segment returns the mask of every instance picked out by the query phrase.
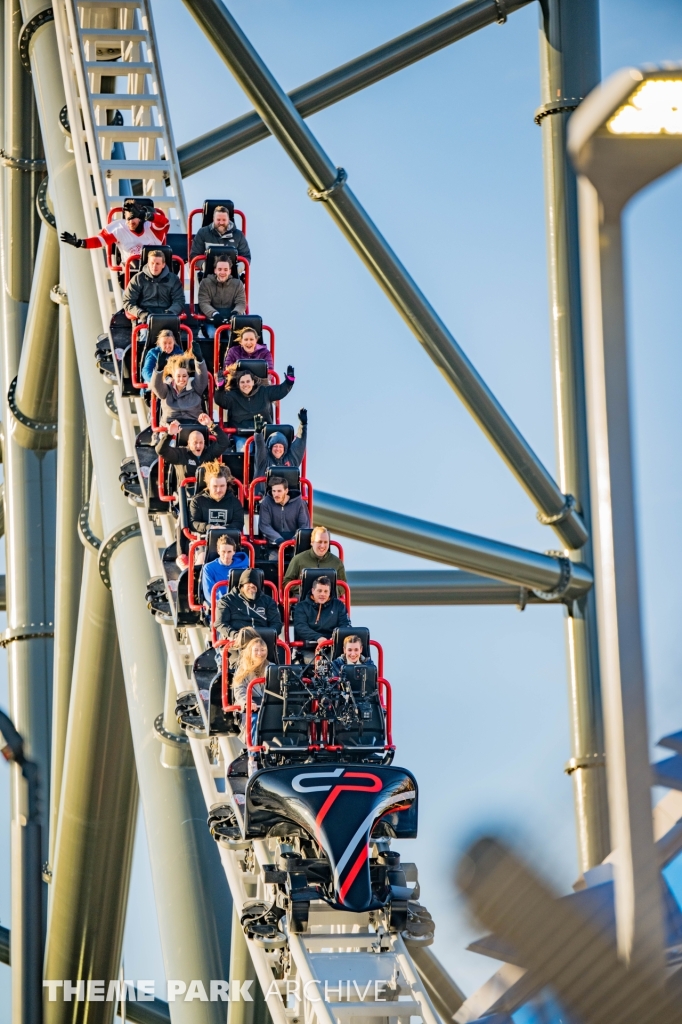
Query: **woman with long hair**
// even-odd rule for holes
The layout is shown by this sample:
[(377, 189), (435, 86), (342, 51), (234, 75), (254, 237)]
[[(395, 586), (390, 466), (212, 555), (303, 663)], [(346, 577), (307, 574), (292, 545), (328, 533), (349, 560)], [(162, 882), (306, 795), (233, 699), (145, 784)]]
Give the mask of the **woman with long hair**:
[[(232, 692), (234, 704), (240, 704), (244, 709), (241, 718), (242, 728), (240, 734), (241, 741), (247, 743), (246, 703), (248, 686), (254, 680), (265, 676), (267, 668), (271, 663), (268, 657), (268, 649), (264, 640), (258, 634), (253, 638), (248, 640), (242, 648), (237, 666), (232, 681)], [(258, 712), (263, 699), (264, 684), (257, 684), (252, 691), (252, 713), (250, 727), (250, 735), (251, 743), (255, 743), (255, 735)], [(255, 759), (249, 754), (249, 776), (253, 773), (256, 767)]]
[[(154, 393), (161, 401), (161, 409), (160, 424), (167, 425), (174, 420), (185, 421), (192, 420), (197, 421), (203, 410), (202, 397), (208, 385), (208, 371), (199, 349), (194, 345), (192, 352), (195, 364), (195, 370), (193, 378), (190, 383), (189, 362), (185, 355), (173, 355), (166, 361), (163, 352), (158, 360), (157, 367), (151, 378), (151, 386)], [(169, 384), (166, 380), (169, 375), (172, 379)]]
[(227, 374), (231, 365), (243, 359), (256, 360), (265, 360), (269, 371), (275, 368), (270, 350), (261, 340), (255, 328), (248, 326), (233, 332), (230, 345), (225, 356), (224, 369)]
[(238, 364), (233, 364), (230, 368), (225, 388), (216, 390), (214, 396), (215, 404), (228, 410), (228, 419), (227, 426), (250, 431), (254, 431), (254, 416), (258, 415), (267, 423), (273, 422), (273, 414), (272, 403), (282, 399), (290, 392), (295, 382), (294, 368), (288, 365), (284, 381), (278, 385), (269, 385), (246, 369), (237, 369)]

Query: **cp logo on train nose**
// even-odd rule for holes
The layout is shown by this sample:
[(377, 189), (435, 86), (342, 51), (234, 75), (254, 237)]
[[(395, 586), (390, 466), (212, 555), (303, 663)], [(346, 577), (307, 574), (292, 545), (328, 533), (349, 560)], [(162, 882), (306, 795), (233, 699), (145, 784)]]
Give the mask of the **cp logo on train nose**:
[(339, 792), (346, 790), (351, 791), (379, 792), (382, 787), (382, 780), (376, 775), (371, 773), (347, 771), (343, 768), (338, 768), (332, 771), (322, 772), (309, 772), (296, 775), (292, 781), (292, 788), (298, 793), (327, 792), (332, 790), (332, 783), (320, 785), (303, 785), (304, 780), (339, 779), (370, 779), (370, 785), (345, 784), (334, 786), (335, 795)]

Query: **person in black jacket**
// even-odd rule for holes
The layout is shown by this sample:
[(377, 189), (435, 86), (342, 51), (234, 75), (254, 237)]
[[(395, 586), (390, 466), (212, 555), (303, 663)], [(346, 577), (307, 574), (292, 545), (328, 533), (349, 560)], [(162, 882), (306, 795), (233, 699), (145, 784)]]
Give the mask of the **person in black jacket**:
[(224, 206), (215, 206), (212, 224), (206, 226), (199, 229), (193, 239), (190, 254), (190, 260), (199, 255), (204, 255), (207, 245), (218, 245), (229, 246), (237, 249), (238, 255), (244, 257), (250, 264), (251, 258), (250, 249), (244, 235), (230, 219), (228, 208)]
[(239, 578), (239, 588), (232, 590), (217, 603), (215, 626), (221, 639), (235, 640), (243, 627), (250, 626), (256, 629), (263, 628), (275, 629), (278, 634), (282, 628), (282, 622), (278, 607), (274, 600), (258, 588), (257, 581), (258, 577), (254, 570), (246, 569)]
[(331, 598), (331, 579), (326, 576), (320, 576), (315, 581), (310, 592), (305, 598), (294, 605), (293, 618), (295, 640), (303, 641), (307, 649), (314, 649), (320, 640), (331, 638), (335, 629), (347, 627), (351, 625), (344, 603), (337, 598)]
[(231, 476), (229, 469), (216, 461), (205, 464), (205, 477), (206, 489), (194, 497), (190, 503), (190, 516), (194, 531), (199, 534), (205, 534), (208, 528), (219, 527), (226, 530), (232, 529), (242, 531), (244, 526), (244, 510), (241, 503), (230, 486)]
[[(278, 385), (269, 385), (246, 370), (237, 370), (234, 363), (234, 370), (230, 372), (226, 388), (217, 390), (214, 395), (215, 404), (228, 410), (228, 426), (250, 430), (254, 430), (254, 417), (259, 414), (266, 423), (273, 422), (272, 402), (283, 399), (290, 392), (295, 382), (294, 367), (289, 365), (283, 382)], [(243, 449), (244, 438), (237, 438), (237, 451)]]
[(164, 314), (178, 316), (183, 312), (185, 299), (183, 287), (178, 277), (167, 268), (165, 255), (162, 250), (153, 250), (149, 253), (147, 264), (131, 280), (123, 295), (123, 308), (130, 318), (142, 322), (146, 321), (150, 314)]
[(168, 463), (176, 466), (176, 476), (179, 483), (187, 476), (195, 476), (200, 466), (218, 459), (230, 444), (232, 438), (219, 427), (205, 412), (198, 417), (198, 422), (216, 435), (216, 440), (207, 445), (203, 432), (196, 430), (190, 432), (186, 445), (177, 445), (177, 438), (183, 426), (178, 420), (173, 420), (168, 426), (168, 430), (156, 446), (156, 452)]

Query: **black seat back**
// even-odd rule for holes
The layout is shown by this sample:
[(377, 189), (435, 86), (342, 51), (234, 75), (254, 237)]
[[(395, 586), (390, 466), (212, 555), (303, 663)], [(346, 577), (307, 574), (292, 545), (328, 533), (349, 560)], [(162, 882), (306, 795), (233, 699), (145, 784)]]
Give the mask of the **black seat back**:
[(239, 359), (235, 365), (235, 372), (248, 372), (254, 377), (258, 377), (267, 382), (268, 372), (267, 364), (265, 360), (257, 359)]
[(312, 528), (300, 528), (295, 535), (295, 555), (311, 549), (311, 544)]
[(203, 217), (201, 226), (205, 227), (212, 224), (216, 206), (224, 206), (228, 209), (230, 221), (234, 221), (234, 202), (230, 200), (210, 199), (206, 199), (203, 205)]
[(147, 263), (149, 255), (152, 251), (160, 251), (164, 253), (166, 260), (166, 265), (169, 271), (173, 272), (173, 265), (172, 260), (173, 252), (171, 246), (167, 245), (158, 244), (156, 245), (144, 245), (141, 250), (140, 263), (140, 269), (142, 269)]
[(266, 644), (268, 651), (268, 660), (276, 664), (277, 662), (277, 634), (276, 630), (269, 628), (254, 627), (259, 636)]
[(295, 437), (295, 432), (294, 427), (288, 424), (283, 424), (269, 423), (271, 424), (266, 424), (263, 433), (266, 440), (274, 433), (278, 432), (283, 434), (287, 440), (290, 447)]
[(218, 557), (217, 545), (220, 537), (227, 536), (234, 542), (237, 550), (240, 550), (240, 546), (241, 536), (240, 531), (221, 528), (211, 528), (206, 531), (206, 551), (205, 562), (209, 562)]
[(220, 257), (229, 257), (232, 265), (231, 276), (238, 277), (237, 249), (231, 246), (215, 244), (208, 244), (205, 249), (204, 275), (214, 274), (215, 263), (218, 262)]
[(307, 689), (301, 679), (302, 667), (271, 665), (266, 672), (266, 684), (257, 725), (257, 744), (267, 743), (270, 748), (279, 749), (301, 748), (306, 751), (308, 746), (308, 726), (306, 722), (283, 722), (284, 715), (299, 714), (308, 698)]
[(300, 495), (300, 471), (298, 467), (271, 467), (266, 470), (266, 486), (269, 490), (271, 477), (277, 477), (286, 480), (289, 486), (289, 493), (291, 497)]
[(370, 630), (366, 627), (337, 627), (332, 634), (333, 645), (332, 650), (332, 659), (343, 656), (343, 643), (346, 637), (354, 635), (358, 637), (362, 642), (363, 646), (362, 655), (367, 658), (370, 657)]
[(236, 344), (236, 340), (233, 340), (235, 332), (247, 327), (254, 329), (262, 343), (263, 320), (261, 316), (249, 314), (234, 314), (231, 319), (231, 344)]
[(181, 446), (187, 446), (190, 434), (196, 431), (203, 435), (206, 443), (208, 443), (208, 428), (202, 424), (197, 422), (185, 421), (181, 421), (181, 429), (177, 437), (177, 444)]
[[(230, 590), (239, 588), (239, 581), (241, 574), (247, 569), (244, 567), (231, 568), (229, 575), (229, 588)], [(250, 569), (251, 573), (257, 575), (256, 583), (260, 592), (263, 588), (264, 572), (260, 569)]]
[(328, 577), (331, 582), (331, 599), (337, 598), (337, 592), (336, 583), (337, 577), (336, 570), (332, 569), (318, 568), (304, 568), (301, 573), (301, 583), (299, 600), (303, 600), (310, 594), (314, 581), (320, 577)]

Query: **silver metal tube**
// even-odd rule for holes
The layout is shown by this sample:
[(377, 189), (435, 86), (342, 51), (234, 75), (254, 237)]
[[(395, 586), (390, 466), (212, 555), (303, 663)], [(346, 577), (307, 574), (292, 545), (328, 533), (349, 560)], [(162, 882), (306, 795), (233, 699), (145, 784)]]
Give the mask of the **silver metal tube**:
[(465, 1001), (465, 995), (451, 977), (429, 947), (425, 947), (407, 942), (406, 945), (429, 996), (443, 1021), (450, 1021)]
[(386, 570), (382, 571), (349, 571), (347, 575), (352, 594), (353, 606), (477, 605), (516, 605), (522, 608), (526, 603), (547, 604), (525, 587), (512, 585), (472, 573), (456, 570), (419, 570), (397, 571)]
[[(50, 898), (50, 909), (45, 959), (45, 977), (88, 981), (117, 978), (120, 964), (138, 803), (138, 791), (128, 711), (111, 595), (100, 578), (96, 555), (88, 550), (85, 557), (69, 717)], [(65, 1024), (90, 1018), (97, 1007), (86, 1002), (75, 1015), (72, 1002), (45, 1001), (45, 1024)], [(96, 1020), (110, 1023), (114, 1014), (113, 1002), (100, 1005)], [(96, 532), (101, 526), (96, 505), (90, 509), (90, 523)]]
[[(314, 519), (334, 532), (370, 543), (456, 566), (520, 586), (547, 592), (557, 587), (562, 579), (561, 565), (556, 558), (498, 542), (439, 525), (322, 492), (315, 492)], [(592, 586), (591, 574), (582, 565), (572, 564), (573, 575), (566, 594), (569, 598), (584, 593)]]
[[(466, 0), (468, 1), (293, 90), (288, 95), (300, 115), (305, 118), (371, 85), (490, 24), (503, 21), (500, 4), (492, 0)], [(256, 111), (251, 111), (179, 147), (178, 155), (183, 176), (191, 175), (268, 137), (271, 132)], [(507, 0), (503, 6), (506, 15), (528, 4), (531, 0)]]
[(58, 305), (59, 325), (59, 441), (57, 455), (57, 487), (55, 629), (53, 687), (52, 751), (49, 863), (53, 864), (57, 822), (61, 792), (62, 774), (78, 621), (83, 559), (83, 548), (77, 529), (78, 516), (85, 500), (88, 472), (88, 456), (84, 414), (69, 308), (65, 302)]
[[(547, 220), (550, 325), (554, 376), (559, 482), (563, 492), (574, 494), (585, 522), (589, 525), (591, 517), (582, 326), (576, 176), (566, 152), (567, 121), (573, 108), (600, 80), (598, 0), (550, 0), (540, 9), (540, 51), (543, 106), (538, 113), (542, 129)], [(610, 850), (607, 791), (595, 597), (593, 590), (567, 605), (566, 629), (572, 757), (568, 767), (574, 788), (579, 865), (581, 873), (602, 862)], [(592, 569), (593, 550), (590, 540), (579, 550), (570, 555)]]
[(591, 483), (594, 507), (595, 588), (600, 640), (600, 657), (608, 768), (607, 776), (612, 844), (618, 854), (615, 864), (615, 898), (618, 951), (623, 960), (655, 975), (662, 983), (664, 964), (660, 879), (652, 831), (648, 728), (639, 590), (622, 253), (621, 211), (604, 201), (588, 178), (579, 178), (580, 230)]
[(220, 0), (183, 0), (232, 72), (262, 118), (312, 188), (320, 197), (323, 193), (328, 211), (443, 375), (479, 424), (543, 515), (558, 518), (552, 526), (568, 548), (580, 547), (588, 539), (585, 528), (577, 512), (566, 507), (564, 495), (487, 386), (348, 187), (335, 186), (337, 170), (291, 102), (270, 73), (235, 21)]
[[(144, 599), (147, 576), (146, 560), (141, 540), (133, 536), (118, 547), (111, 558), (110, 575), (140, 792), (143, 806), (166, 976), (178, 980), (225, 978), (228, 969), (231, 914), (231, 900), (214, 843), (205, 825), (205, 807), (194, 769), (168, 770), (162, 766), (160, 745), (153, 724), (163, 709), (166, 672), (165, 650), (158, 627), (149, 614)], [(116, 469), (125, 453), (121, 443), (113, 438), (104, 400), (108, 388), (94, 365), (91, 346), (103, 328), (91, 258), (85, 253), (64, 245), (62, 252), (63, 283), (68, 294), (88, 431), (101, 508), (104, 536), (108, 536), (135, 518), (120, 489)], [(85, 234), (83, 207), (73, 155), (66, 152), (58, 116), (65, 99), (54, 22), (48, 22), (36, 31), (29, 49), (58, 227)], [(176, 1002), (174, 1012), (175, 1024), (220, 1024), (220, 1003)], [(43, 7), (41, 0), (23, 0), (24, 17), (28, 19)]]
[(25, 331), (15, 390), (10, 405), (14, 413), (10, 421), (11, 434), (22, 446), (36, 450), (46, 450), (57, 447), (57, 423), (59, 340), (59, 318), (58, 305), (51, 300), (50, 292), (59, 282), (59, 241), (55, 229), (43, 222), (41, 229), (33, 277)]

